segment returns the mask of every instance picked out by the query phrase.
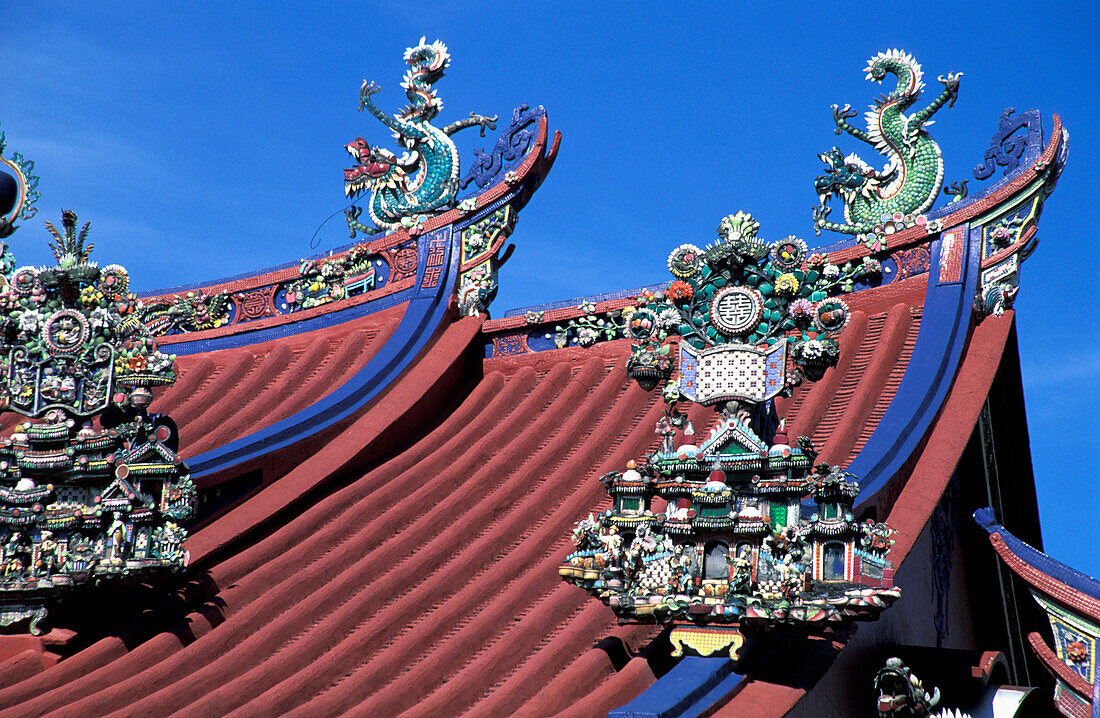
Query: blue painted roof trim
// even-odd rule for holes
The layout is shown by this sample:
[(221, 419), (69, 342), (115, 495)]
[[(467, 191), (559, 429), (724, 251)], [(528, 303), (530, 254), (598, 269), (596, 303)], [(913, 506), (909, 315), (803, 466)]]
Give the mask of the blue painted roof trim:
[(372, 359), (348, 381), (323, 399), (285, 419), (223, 446), (199, 455), (188, 462), (195, 477), (208, 475), (290, 445), (311, 434), (329, 427), (355, 413), (399, 376), (411, 363), (428, 342), (445, 317), (449, 298), (457, 277), (460, 255), (455, 245), (460, 235), (449, 225), (419, 237), (420, 257), (428, 257), (430, 243), (442, 240), (446, 255), (443, 273), (435, 287), (426, 290), (421, 288), (427, 262), (420, 262), (416, 277), (416, 293), (395, 332)]
[(990, 534), (999, 534), (1009, 549), (1028, 565), (1048, 576), (1095, 599), (1100, 600), (1100, 581), (1081, 572), (1041, 552), (1013, 535), (997, 522), (992, 507), (985, 507), (974, 512), (973, 519)]
[(943, 260), (943, 233), (934, 241), (923, 313), (915, 347), (898, 390), (867, 443), (847, 470), (860, 479), (861, 490), (854, 508), (857, 514), (862, 512), (868, 503), (902, 467), (916, 449), (941, 407), (954, 380), (968, 335), (973, 302), (980, 272), (981, 242), (980, 230), (970, 230), (969, 225), (961, 225), (946, 232), (962, 233), (965, 244), (958, 281), (937, 282)]
[(1093, 687), (1091, 714), (1091, 718), (1100, 718), (1100, 674), (1095, 676)]
[(734, 672), (735, 663), (725, 657), (711, 658), (689, 656), (684, 658), (671, 670), (630, 702), (609, 712), (608, 718), (695, 718), (736, 688), (745, 676)]

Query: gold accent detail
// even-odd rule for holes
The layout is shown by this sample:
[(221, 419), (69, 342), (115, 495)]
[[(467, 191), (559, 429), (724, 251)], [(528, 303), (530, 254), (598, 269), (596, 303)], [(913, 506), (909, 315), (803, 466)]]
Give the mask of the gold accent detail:
[(711, 627), (677, 626), (671, 631), (670, 640), (674, 648), (672, 655), (677, 658), (683, 655), (685, 646), (694, 653), (703, 656), (725, 655), (736, 661), (739, 657), (737, 653), (744, 643), (744, 638), (737, 628), (729, 627)]

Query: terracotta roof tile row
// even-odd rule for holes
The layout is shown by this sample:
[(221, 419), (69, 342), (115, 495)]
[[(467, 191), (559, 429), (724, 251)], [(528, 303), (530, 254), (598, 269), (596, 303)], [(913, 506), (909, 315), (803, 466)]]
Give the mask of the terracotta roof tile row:
[[(2, 715), (80, 714), (231, 715), (451, 715), (576, 715), (599, 714), (628, 701), (656, 680), (653, 669), (637, 649), (657, 634), (657, 626), (616, 627), (613, 612), (559, 581), (554, 568), (569, 551), (568, 530), (577, 518), (607, 505), (598, 477), (655, 445), (653, 427), (663, 408), (658, 396), (628, 383), (622, 370), (629, 350), (626, 341), (485, 361), (479, 381), (424, 400), (428, 377), (467, 368), (477, 334), (476, 319), (453, 324), (399, 381), (406, 389), (386, 393), (363, 414), (253, 499), (194, 535), (192, 552), (213, 588), (197, 601), (214, 599), (219, 609), (196, 605), (185, 622), (131, 649), (112, 636), (35, 675), (21, 656), (0, 677)], [(778, 405), (794, 436), (807, 430), (840, 461), (850, 457), (881, 416), (903, 374), (919, 323), (923, 282), (910, 279), (911, 288), (863, 292), (850, 298), (854, 316), (842, 339), (841, 364)], [(205, 382), (189, 378), (161, 399), (165, 409), (182, 417), (181, 431), (195, 431), (207, 445), (219, 426), (227, 433), (273, 420), (354, 370), (344, 360), (383, 339), (394, 323), (388, 318), (308, 334), (251, 359), (240, 349), (190, 357), (194, 370), (216, 371), (218, 386), (241, 386), (231, 396), (232, 412), (210, 412)], [(425, 426), (436, 426), (387, 457), (380, 437), (394, 438), (394, 426)], [(763, 689), (750, 679), (738, 695), (738, 706)], [(434, 423), (401, 419), (416, 412), (440, 416)], [(705, 426), (711, 411), (694, 407), (695, 425)]]

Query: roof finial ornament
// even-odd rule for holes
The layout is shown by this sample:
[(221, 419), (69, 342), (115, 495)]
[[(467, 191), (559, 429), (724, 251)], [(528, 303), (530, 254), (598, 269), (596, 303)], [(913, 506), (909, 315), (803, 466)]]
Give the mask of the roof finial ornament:
[(0, 261), (0, 408), (30, 417), (0, 447), (0, 559), (0, 621), (7, 630), (40, 634), (51, 601), (72, 587), (185, 567), (188, 557), (181, 544), (188, 533), (177, 524), (192, 517), (197, 493), (186, 465), (179, 459), (176, 426), (169, 417), (147, 413), (154, 387), (175, 382), (174, 356), (161, 352), (149, 329), (139, 320), (141, 303), (129, 290), (129, 274), (118, 264), (101, 268), (90, 261), (89, 222), (79, 229), (77, 213), (64, 209), (60, 229), (47, 221), (57, 266), (16, 268), (5, 246)]
[(453, 207), (459, 187), (460, 165), (458, 150), (450, 135), (464, 128), (479, 126), (483, 137), (486, 129), (495, 129), (497, 117), (470, 113), (469, 117), (439, 128), (431, 124), (444, 105), (432, 86), (442, 77), (451, 59), (446, 46), (438, 40), (429, 45), (423, 37), (419, 44), (406, 50), (404, 57), (409, 68), (401, 84), (410, 103), (401, 111), (391, 116), (382, 112), (370, 98), (382, 90), (372, 81), (364, 80), (360, 89), (359, 112), (366, 110), (391, 130), (404, 153), (399, 157), (387, 150), (371, 145), (361, 136), (344, 147), (356, 161), (356, 166), (345, 170), (345, 192), (350, 199), (368, 191), (372, 192), (368, 211), (375, 228), (357, 221), (363, 209), (354, 205), (346, 211), (346, 218), (353, 238), (360, 232), (370, 235), (380, 232), (414, 227), (432, 213)]
[(40, 196), (37, 190), (40, 178), (33, 174), (34, 162), (26, 159), (18, 152), (11, 155), (10, 159), (4, 156), (6, 145), (6, 135), (0, 129), (0, 239), (9, 238), (17, 228), (15, 224), (16, 219), (29, 220), (37, 213), (36, 203)]
[[(912, 115), (903, 114), (918, 99), (924, 86), (921, 66), (906, 52), (894, 49), (873, 56), (865, 69), (867, 80), (881, 84), (888, 73), (896, 76), (897, 84), (894, 90), (874, 101), (865, 115), (867, 130), (860, 130), (847, 122), (858, 114), (850, 105), (832, 106), (836, 134), (846, 133), (870, 145), (887, 158), (888, 164), (878, 172), (854, 153), (845, 156), (837, 146), (818, 156), (826, 164), (825, 173), (814, 180), (819, 203), (813, 210), (815, 233), (820, 234), (822, 229), (858, 236), (867, 245), (882, 250), (888, 235), (916, 223), (916, 217), (928, 211), (936, 200), (943, 182), (944, 166), (940, 148), (924, 129), (931, 124), (931, 116), (945, 104), (953, 107), (962, 73), (949, 73), (936, 79), (945, 87), (928, 106)], [(833, 197), (839, 197), (844, 204), (844, 223), (828, 221), (830, 210), (825, 204)]]

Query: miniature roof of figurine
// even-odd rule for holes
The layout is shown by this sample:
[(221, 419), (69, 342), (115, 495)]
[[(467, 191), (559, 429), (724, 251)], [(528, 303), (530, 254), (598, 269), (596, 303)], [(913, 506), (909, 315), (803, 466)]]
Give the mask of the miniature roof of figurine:
[[(526, 149), (473, 190), (471, 202), (366, 244), (388, 264), (388, 284), (288, 313), (284, 286), (301, 275), (298, 263), (213, 284), (163, 291), (150, 298), (228, 293), (233, 317), (225, 325), (166, 334), (160, 343), (177, 354), (180, 380), (152, 405), (176, 418), (195, 482), (206, 496), (227, 495), (188, 540), (194, 584), (184, 613), (166, 596), (156, 619), (104, 637), (55, 665), (41, 655), (19, 654), (0, 664), (0, 708), (21, 716), (65, 708), (88, 716), (122, 710), (145, 714), (223, 715), (244, 706), (253, 714), (363, 714), (598, 715), (646, 695), (659, 702), (701, 709), (741, 688), (715, 715), (782, 715), (812, 687), (841, 646), (816, 641), (822, 659), (784, 683), (775, 669), (744, 677), (693, 659), (682, 662), (680, 687), (658, 681), (643, 649), (661, 627), (617, 624), (609, 609), (560, 581), (555, 569), (571, 548), (567, 536), (576, 519), (607, 506), (599, 477), (658, 447), (652, 426), (662, 414), (661, 392), (645, 392), (624, 376), (628, 339), (555, 342), (555, 327), (632, 305), (637, 289), (575, 305), (539, 307), (498, 319), (460, 315), (452, 289), (485, 258), (497, 255), (508, 236), (477, 231), (487, 245), (463, 243), (500, 206), (522, 207), (548, 171), (558, 148), (542, 112)], [(1031, 247), (1035, 222), (1021, 228), (1012, 244), (994, 246), (968, 224), (1002, 205), (1038, 195), (1046, 169), (1064, 158), (1064, 135), (1056, 116), (1048, 142), (1032, 142), (1016, 166), (986, 190), (929, 214), (930, 221), (901, 228), (890, 240), (887, 278), (843, 296), (851, 312), (836, 367), (774, 402), (789, 437), (809, 436), (822, 453), (816, 460), (846, 468), (862, 482), (853, 513), (888, 521), (899, 533), (888, 559), (900, 570), (942, 496), (1003, 360), (1016, 367), (1012, 309), (973, 318), (972, 305), (986, 273)], [(832, 263), (862, 260), (871, 250), (850, 241), (827, 252)], [(715, 426), (712, 411), (694, 404), (688, 415), (703, 437)], [(790, 661), (782, 645), (764, 663)]]

